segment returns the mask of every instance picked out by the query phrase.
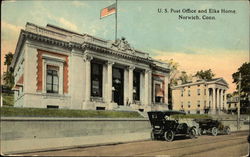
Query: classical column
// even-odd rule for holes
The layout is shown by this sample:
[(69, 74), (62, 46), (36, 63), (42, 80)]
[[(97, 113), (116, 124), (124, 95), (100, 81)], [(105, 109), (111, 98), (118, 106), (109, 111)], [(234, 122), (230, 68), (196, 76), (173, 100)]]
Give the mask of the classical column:
[(133, 103), (133, 70), (136, 68), (133, 66), (129, 66), (129, 79), (128, 88), (128, 92), (129, 96), (128, 94), (129, 102), (132, 103)]
[(224, 107), (223, 102), (223, 90), (221, 88), (220, 93), (220, 109), (223, 109), (223, 105)]
[(216, 110), (219, 110), (219, 99), (220, 101), (219, 94), (219, 88), (217, 88), (216, 97)]
[(106, 90), (107, 94), (106, 92), (107, 96), (107, 101), (108, 103), (112, 102), (112, 67), (114, 63), (115, 62), (112, 62), (108, 61), (107, 63), (106, 61), (107, 71), (107, 86)]
[(152, 103), (152, 72), (150, 69), (148, 72), (148, 77), (149, 81), (148, 86), (148, 104), (151, 105)]
[(128, 106), (129, 104), (129, 95), (128, 91), (129, 93), (128, 88), (128, 80), (129, 80), (128, 76), (129, 78), (128, 73), (129, 68), (125, 68), (124, 71), (124, 106)]
[(167, 104), (168, 104), (168, 76), (165, 76), (164, 79), (164, 84), (165, 82), (164, 87), (164, 103)]
[(209, 101), (210, 103), (209, 92), (209, 88), (207, 86), (206, 94), (206, 98), (207, 96), (206, 101), (206, 107), (209, 107), (210, 106)]
[(149, 87), (149, 70), (145, 70), (145, 74), (144, 89), (144, 99), (145, 105), (148, 105), (149, 103), (149, 89), (148, 91)]
[(140, 90), (140, 93), (139, 91), (140, 95), (140, 103), (143, 105), (145, 105), (145, 87), (144, 89), (145, 81), (145, 72), (140, 72), (140, 88), (139, 86)]
[(89, 102), (90, 101), (91, 85), (91, 61), (93, 58), (93, 57), (88, 55), (84, 55), (84, 58), (83, 59), (85, 63), (85, 100), (84, 98), (85, 102)]
[(214, 112), (215, 108), (215, 99), (216, 101), (215, 96), (216, 96), (215, 93), (215, 88), (211, 88), (213, 89), (212, 92), (213, 90), (212, 101), (212, 109)]
[(224, 90), (224, 102), (223, 103), (225, 108), (228, 109), (227, 104), (226, 94), (226, 90)]

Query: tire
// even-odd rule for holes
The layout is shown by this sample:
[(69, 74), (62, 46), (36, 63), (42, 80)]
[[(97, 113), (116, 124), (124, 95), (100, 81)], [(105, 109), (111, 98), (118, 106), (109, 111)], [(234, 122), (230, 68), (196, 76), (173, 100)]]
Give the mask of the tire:
[(197, 130), (197, 135), (200, 136), (202, 135), (202, 130), (203, 129), (199, 128)]
[(154, 140), (152, 141), (156, 140), (156, 137), (152, 129), (151, 134), (151, 140)]
[(164, 134), (164, 139), (169, 142), (173, 141), (174, 137), (174, 132), (170, 130), (171, 131), (166, 131)]
[(213, 136), (217, 136), (218, 132), (218, 128), (214, 127), (213, 127), (211, 131), (211, 132)]
[(231, 130), (230, 127), (226, 126), (224, 130), (226, 135), (227, 135), (231, 134)]
[(195, 128), (191, 128), (189, 131), (189, 137), (192, 139), (196, 137), (196, 132)]

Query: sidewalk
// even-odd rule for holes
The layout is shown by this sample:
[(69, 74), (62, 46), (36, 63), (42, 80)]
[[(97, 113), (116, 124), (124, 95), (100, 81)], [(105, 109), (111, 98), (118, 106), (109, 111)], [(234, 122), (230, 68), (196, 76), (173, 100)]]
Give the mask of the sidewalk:
[(76, 137), (58, 138), (36, 139), (14, 140), (4, 140), (6, 141), (1, 140), (1, 154), (10, 154), (17, 153), (32, 152), (39, 151), (64, 149), (78, 147), (85, 147), (102, 145), (113, 144), (129, 142), (137, 141), (146, 140), (150, 139), (150, 133), (148, 132), (143, 132), (139, 133), (131, 133), (116, 135), (106, 135), (92, 136)]

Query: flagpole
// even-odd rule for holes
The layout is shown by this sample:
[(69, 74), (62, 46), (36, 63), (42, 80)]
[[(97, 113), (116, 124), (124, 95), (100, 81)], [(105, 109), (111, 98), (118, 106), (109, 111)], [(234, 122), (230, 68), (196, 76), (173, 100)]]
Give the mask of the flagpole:
[(115, 42), (117, 39), (117, 14), (118, 10), (117, 5), (117, 0), (116, 1), (116, 8), (115, 21), (116, 25), (115, 28), (116, 26), (115, 31)]

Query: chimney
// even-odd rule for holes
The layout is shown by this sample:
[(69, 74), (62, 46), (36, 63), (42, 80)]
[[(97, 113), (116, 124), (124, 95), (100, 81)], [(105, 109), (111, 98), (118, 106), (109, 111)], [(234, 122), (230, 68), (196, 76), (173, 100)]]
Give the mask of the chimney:
[(182, 84), (182, 80), (180, 79), (178, 80), (177, 81), (177, 85), (181, 85)]
[(193, 76), (192, 75), (192, 80), (193, 84), (195, 82), (197, 82), (198, 78), (199, 77)]

